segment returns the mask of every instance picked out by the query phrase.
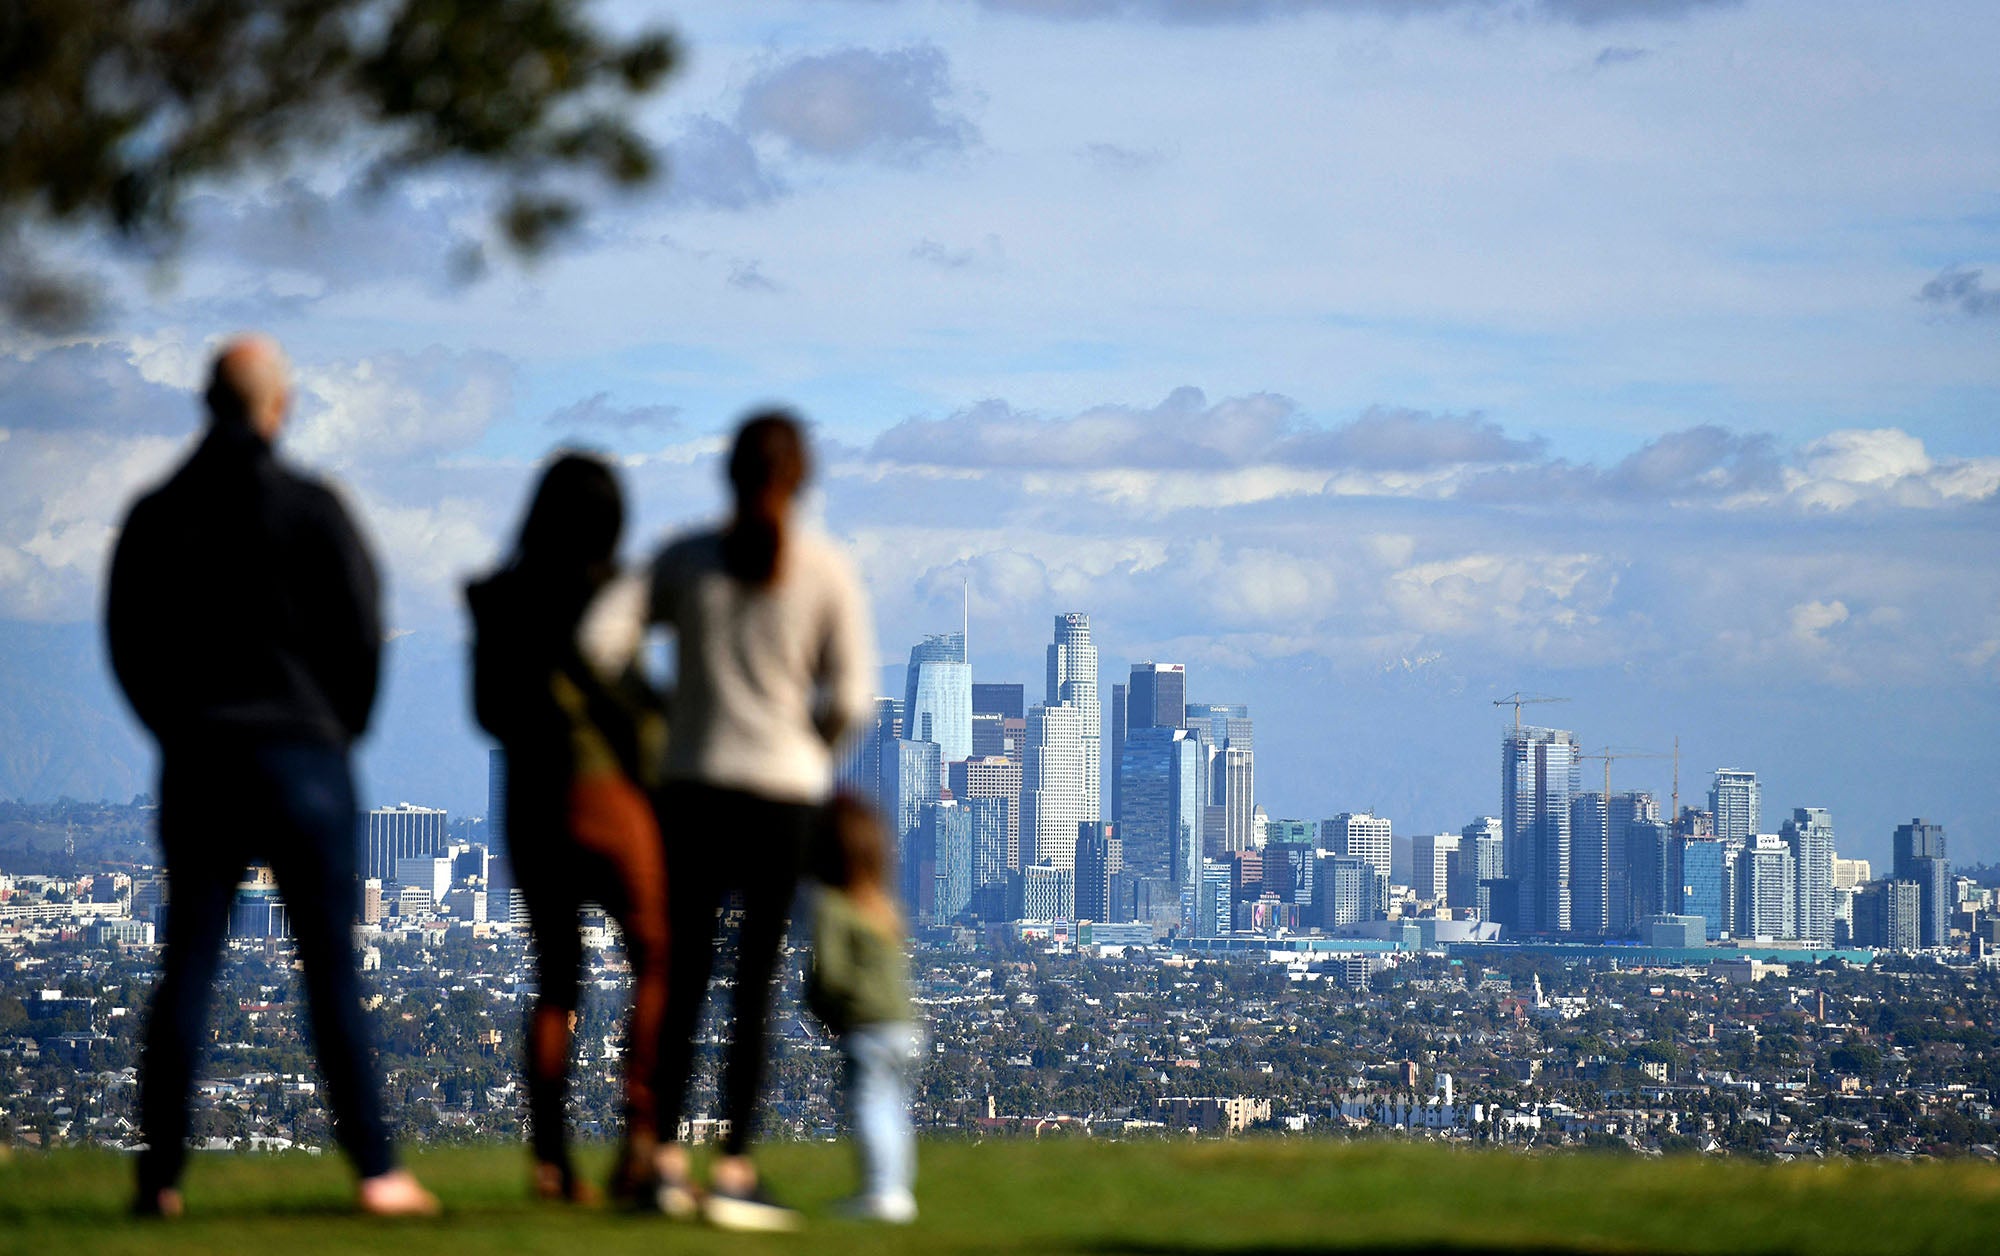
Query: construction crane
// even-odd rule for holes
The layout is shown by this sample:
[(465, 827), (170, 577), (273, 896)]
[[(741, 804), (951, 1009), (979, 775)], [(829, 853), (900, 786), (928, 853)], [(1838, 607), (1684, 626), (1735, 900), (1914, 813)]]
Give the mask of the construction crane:
[(1604, 764), (1604, 797), (1607, 816), (1611, 792), (1611, 765), (1613, 761), (1625, 759), (1660, 759), (1673, 758), (1677, 759), (1677, 755), (1639, 750), (1626, 750), (1608, 746), (1596, 753), (1578, 753), (1579, 760), (1601, 760)]
[(1525, 695), (1518, 691), (1503, 698), (1493, 700), (1491, 705), (1500, 706), (1511, 705), (1514, 709), (1514, 728), (1518, 730), (1521, 726), (1520, 709), (1523, 705), (1568, 702), (1568, 698)]

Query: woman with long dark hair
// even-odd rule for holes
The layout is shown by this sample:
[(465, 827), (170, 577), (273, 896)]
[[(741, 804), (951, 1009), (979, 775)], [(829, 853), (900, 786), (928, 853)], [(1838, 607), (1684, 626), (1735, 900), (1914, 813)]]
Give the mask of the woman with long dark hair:
[(473, 686), (478, 722), (500, 742), (506, 756), (506, 829), (513, 876), (526, 901), (535, 948), (538, 991), (528, 1018), (526, 1062), (535, 1190), (543, 1198), (587, 1202), (595, 1193), (578, 1180), (568, 1155), (564, 1110), (582, 960), (579, 909), (586, 900), (601, 904), (620, 926), (634, 978), (625, 1057), (626, 1150), (614, 1179), (614, 1191), (635, 1196), (652, 1182), (658, 1142), (656, 1076), (668, 981), (665, 863), (655, 817), (642, 787), (657, 759), (657, 714), (629, 678), (609, 682), (584, 662), (577, 646), (577, 629), (585, 610), (611, 580), (624, 519), (623, 498), (610, 465), (593, 456), (572, 452), (556, 457), (541, 478), (512, 555), (498, 571), (467, 588), (474, 623)]
[[(679, 1128), (714, 953), (719, 910), (732, 891), (741, 901), (728, 1053), (722, 1079), (722, 1116), (729, 1122), (702, 1209), (713, 1225), (739, 1229), (791, 1229), (797, 1215), (769, 1201), (748, 1154), (763, 1080), (773, 979), (807, 846), (830, 788), (835, 740), (864, 717), (872, 692), (872, 635), (859, 582), (841, 549), (796, 518), (796, 501), (810, 474), (805, 437), (797, 420), (782, 411), (753, 415), (739, 428), (727, 466), (734, 511), (725, 526), (686, 535), (667, 546), (650, 570), (649, 619), (673, 630), (677, 655), (674, 734), (668, 748), (659, 807), (667, 832), (673, 960), (661, 1072), (661, 1130), (671, 1138)], [(696, 1207), (685, 1147), (669, 1141), (659, 1159), (662, 1210), (685, 1215)]]

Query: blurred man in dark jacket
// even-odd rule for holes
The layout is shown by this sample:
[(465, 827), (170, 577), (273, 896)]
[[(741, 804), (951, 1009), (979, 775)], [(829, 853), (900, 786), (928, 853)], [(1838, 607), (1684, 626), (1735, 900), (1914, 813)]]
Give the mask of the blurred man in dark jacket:
[(161, 745), (160, 830), (170, 892), (163, 969), (147, 1027), (140, 1101), (145, 1150), (138, 1163), (138, 1211), (176, 1215), (196, 1050), (236, 887), (250, 861), (267, 863), (278, 878), (302, 967), (337, 1136), (360, 1173), (359, 1206), (386, 1215), (435, 1212), (436, 1200), (393, 1162), (350, 933), (358, 908), (356, 805), (348, 747), (365, 730), (376, 692), (382, 641), (376, 569), (339, 499), (324, 486), (281, 466), (271, 451), (291, 401), (287, 367), (277, 344), (260, 336), (230, 341), (217, 357), (206, 398), (212, 421), (199, 447), (167, 483), (139, 500), (127, 519), (113, 559), (108, 589), (107, 628), (113, 666), (130, 703)]

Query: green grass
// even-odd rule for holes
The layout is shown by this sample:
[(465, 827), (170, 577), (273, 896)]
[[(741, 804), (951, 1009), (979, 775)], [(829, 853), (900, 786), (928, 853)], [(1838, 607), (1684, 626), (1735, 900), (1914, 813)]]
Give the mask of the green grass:
[(347, 1215), (350, 1180), (335, 1158), (197, 1155), (185, 1185), (190, 1215), (175, 1224), (126, 1219), (129, 1161), (92, 1152), (23, 1153), (0, 1165), (0, 1253), (203, 1253), (293, 1256), (364, 1250), (542, 1253), (787, 1253), (816, 1256), (847, 1252), (1093, 1253), (1114, 1256), (1344, 1252), (1383, 1253), (1784, 1253), (1991, 1252), (2000, 1249), (2000, 1168), (1965, 1162), (1762, 1165), (1741, 1161), (1455, 1151), (1405, 1143), (1255, 1140), (1121, 1144), (1068, 1141), (927, 1144), (923, 1149), (919, 1224), (901, 1232), (830, 1220), (826, 1206), (850, 1187), (851, 1164), (843, 1147), (777, 1143), (760, 1156), (775, 1190), (811, 1218), (804, 1236), (744, 1237), (605, 1210), (564, 1209), (527, 1202), (525, 1153), (502, 1147), (436, 1150), (411, 1157), (411, 1165), (444, 1199), (448, 1215), (435, 1222), (376, 1222)]

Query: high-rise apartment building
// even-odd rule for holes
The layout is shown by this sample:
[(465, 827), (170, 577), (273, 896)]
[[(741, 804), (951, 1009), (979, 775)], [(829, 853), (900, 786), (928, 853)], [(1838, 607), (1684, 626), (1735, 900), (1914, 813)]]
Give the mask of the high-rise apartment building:
[(1724, 768), (1716, 770), (1709, 796), (1710, 810), (1714, 818), (1715, 835), (1739, 848), (1754, 839), (1761, 828), (1761, 799), (1759, 783), (1754, 771)]
[(1738, 936), (1756, 939), (1790, 939), (1798, 936), (1796, 911), (1797, 873), (1791, 846), (1775, 835), (1758, 835), (1738, 855)]
[(1348, 812), (1321, 822), (1320, 848), (1339, 854), (1367, 860), (1386, 884), (1390, 877), (1393, 843), (1390, 819), (1369, 814)]
[(1412, 889), (1417, 899), (1441, 906), (1450, 906), (1450, 871), (1463, 839), (1459, 834), (1420, 834), (1412, 839)]
[(928, 635), (912, 649), (907, 669), (904, 702), (904, 739), (915, 741), (932, 741), (939, 745), (942, 762), (952, 762), (972, 756), (972, 671), (966, 657), (963, 632)]
[(1822, 946), (1833, 945), (1835, 932), (1835, 837), (1829, 812), (1822, 808), (1796, 808), (1782, 827), (1780, 835), (1791, 849), (1797, 881), (1795, 886), (1797, 937)]
[(1516, 929), (1529, 935), (1571, 932), (1571, 802), (1580, 792), (1579, 748), (1573, 734), (1567, 730), (1522, 726), (1510, 729), (1503, 739), (1501, 816), (1508, 879), (1514, 882)]
[(1896, 828), (1893, 841), (1893, 878), (1898, 881), (1916, 882), (1920, 891), (1921, 947), (1944, 946), (1949, 940), (1949, 924), (1952, 905), (1950, 868), (1944, 827), (1919, 817)]
[[(1005, 804), (1002, 820), (1004, 827), (1004, 841), (1000, 871), (1020, 867), (1020, 814), (1022, 779), (1022, 765), (1019, 761), (999, 756), (987, 756), (946, 764), (948, 786), (954, 798), (962, 802), (981, 799), (999, 800)], [(986, 879), (982, 873), (979, 884), (984, 884)]]
[(402, 803), (391, 807), (374, 809), (367, 813), (364, 864), (360, 876), (391, 882), (396, 879), (398, 862), (402, 859), (437, 855), (444, 851), (447, 841), (447, 811)]

